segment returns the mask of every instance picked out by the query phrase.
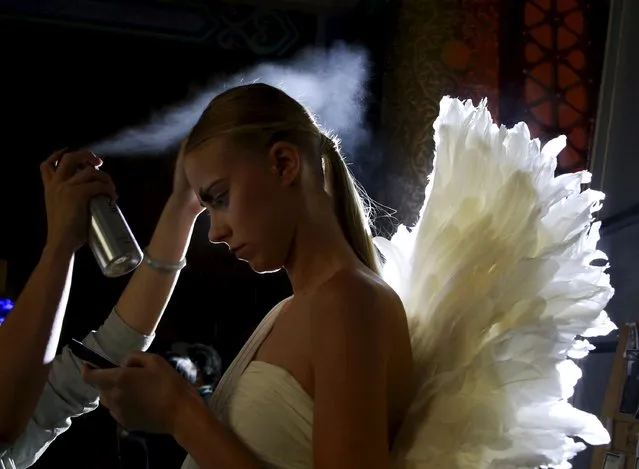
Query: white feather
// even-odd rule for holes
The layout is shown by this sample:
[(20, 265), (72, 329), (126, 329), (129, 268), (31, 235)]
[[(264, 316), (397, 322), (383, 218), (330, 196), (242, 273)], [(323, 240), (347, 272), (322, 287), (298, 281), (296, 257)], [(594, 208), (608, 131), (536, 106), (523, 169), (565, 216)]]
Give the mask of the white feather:
[(605, 267), (591, 264), (607, 258), (597, 247), (599, 223), (592, 223), (592, 214), (600, 208), (603, 194), (580, 188), (591, 179), (587, 172), (555, 176), (557, 154), (565, 147), (566, 137), (558, 137), (541, 148), (539, 140), (531, 138), (527, 126), (521, 122), (511, 129), (495, 126), (483, 100), (479, 105), (444, 97), (435, 126), (436, 157), (419, 222), (411, 232), (402, 226), (391, 240), (375, 239), (386, 260), (382, 275), (400, 294), (409, 318), (419, 390), (392, 451), (397, 468), (448, 469), (570, 467), (569, 460), (585, 446), (573, 440), (576, 436), (593, 445), (609, 443), (609, 435), (596, 417), (576, 409), (568, 402), (582, 373), (572, 360), (585, 357), (593, 347), (580, 337), (604, 336), (616, 328), (603, 310), (613, 293)]

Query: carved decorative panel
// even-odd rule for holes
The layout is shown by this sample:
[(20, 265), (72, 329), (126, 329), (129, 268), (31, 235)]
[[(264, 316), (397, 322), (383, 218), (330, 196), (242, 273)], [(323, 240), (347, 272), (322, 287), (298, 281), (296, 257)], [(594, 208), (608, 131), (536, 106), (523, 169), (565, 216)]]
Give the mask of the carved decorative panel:
[[(423, 202), (426, 179), (432, 169), (433, 147), (433, 123), (438, 114), (441, 97), (448, 94), (463, 98), (471, 98), (475, 101), (488, 96), (491, 111), (497, 116), (499, 108), (499, 0), (405, 0), (397, 13), (397, 25), (389, 36), (383, 87), (382, 120), (388, 146), (385, 150), (384, 173), (379, 175), (386, 180), (374, 195), (383, 204), (397, 210), (393, 222), (413, 224)], [(381, 219), (382, 233), (392, 228), (388, 219)]]
[(568, 146), (560, 156), (559, 169), (563, 172), (579, 170), (586, 167), (596, 109), (599, 84), (600, 68), (596, 66), (601, 60), (593, 50), (593, 23), (601, 21), (591, 15), (591, 2), (582, 0), (525, 0), (522, 48), (524, 84), (523, 94), (525, 111), (524, 118), (531, 128), (533, 134), (542, 138), (551, 137), (558, 134), (567, 134)]
[(302, 46), (313, 43), (315, 39), (317, 20), (315, 14), (279, 9), (266, 8), (262, 5), (231, 4), (216, 2), (191, 2), (171, 0), (117, 2), (112, 0), (82, 0), (71, 2), (52, 0), (45, 2), (24, 2), (20, 0), (5, 0), (0, 10), (0, 19), (17, 19), (23, 21), (62, 25), (66, 27), (108, 31), (203, 44), (226, 50), (238, 51), (260, 57), (273, 57), (290, 55)]

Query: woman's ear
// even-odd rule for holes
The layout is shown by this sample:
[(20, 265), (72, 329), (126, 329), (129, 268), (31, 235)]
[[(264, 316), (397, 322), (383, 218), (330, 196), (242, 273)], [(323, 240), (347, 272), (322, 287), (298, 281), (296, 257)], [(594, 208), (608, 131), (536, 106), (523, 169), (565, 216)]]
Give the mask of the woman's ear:
[(282, 185), (287, 186), (292, 184), (299, 177), (301, 170), (301, 156), (297, 147), (291, 143), (284, 141), (280, 141), (273, 144), (269, 150), (268, 161), (271, 171), (279, 180)]

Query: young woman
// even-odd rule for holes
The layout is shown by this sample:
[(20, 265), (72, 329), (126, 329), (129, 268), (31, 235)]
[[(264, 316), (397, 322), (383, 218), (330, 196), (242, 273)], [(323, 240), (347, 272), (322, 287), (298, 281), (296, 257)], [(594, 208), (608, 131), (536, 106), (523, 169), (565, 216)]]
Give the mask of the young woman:
[(133, 355), (125, 368), (111, 372), (86, 372), (86, 380), (102, 389), (102, 401), (126, 427), (173, 434), (200, 467), (233, 469), (265, 467), (290, 468), (388, 468), (389, 449), (413, 395), (413, 367), (406, 315), (397, 294), (377, 276), (378, 266), (361, 199), (333, 139), (320, 130), (304, 107), (280, 90), (260, 83), (232, 89), (214, 98), (186, 140), (176, 178), (183, 177), (196, 192), (211, 219), (210, 242), (223, 243), (259, 273), (285, 268), (295, 293), (272, 310), (247, 363), (228, 401), (214, 415), (169, 367), (153, 356)]
[(577, 336), (603, 335), (614, 328), (602, 310), (613, 293), (603, 267), (590, 264), (604, 255), (596, 250), (597, 228), (589, 225), (602, 194), (580, 190), (586, 173), (553, 178), (561, 140), (552, 141), (542, 150), (523, 124), (507, 129), (495, 126), (485, 106), (444, 98), (435, 129), (437, 160), (419, 226), (411, 233), (400, 229), (396, 243), (378, 242), (385, 253), (385, 275), (396, 260), (398, 279), (390, 288), (380, 277), (363, 207), (334, 139), (323, 133), (306, 110), (284, 92), (260, 83), (231, 89), (214, 98), (191, 132), (177, 161), (176, 180), (191, 187), (211, 216), (210, 241), (224, 244), (259, 273), (285, 268), (295, 293), (268, 313), (224, 375), (209, 404), (210, 409), (171, 367), (156, 356), (134, 352), (120, 369), (84, 371), (85, 380), (99, 388), (102, 402), (125, 428), (172, 434), (189, 453), (183, 469), (338, 469), (534, 467), (559, 467), (584, 447), (569, 438), (577, 435), (593, 445), (610, 441), (600, 421), (575, 410), (566, 402), (575, 383), (573, 356), (583, 356), (586, 348)]

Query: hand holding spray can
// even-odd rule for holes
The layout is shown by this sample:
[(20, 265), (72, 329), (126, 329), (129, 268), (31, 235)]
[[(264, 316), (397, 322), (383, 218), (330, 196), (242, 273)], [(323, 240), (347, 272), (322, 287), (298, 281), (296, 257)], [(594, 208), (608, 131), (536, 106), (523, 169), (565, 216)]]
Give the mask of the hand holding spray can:
[(105, 196), (96, 196), (89, 201), (90, 218), (88, 238), (88, 244), (103, 274), (107, 277), (113, 278), (127, 274), (139, 266), (143, 259), (143, 253), (117, 204), (112, 198)]

